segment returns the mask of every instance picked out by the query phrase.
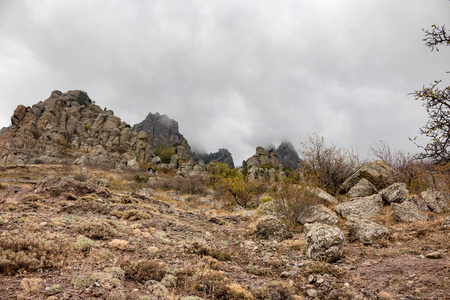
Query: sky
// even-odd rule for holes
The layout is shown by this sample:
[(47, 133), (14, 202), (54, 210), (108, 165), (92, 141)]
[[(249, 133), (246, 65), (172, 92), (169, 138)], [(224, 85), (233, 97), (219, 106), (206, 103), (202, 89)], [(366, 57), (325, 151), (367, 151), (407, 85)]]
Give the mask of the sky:
[[(179, 122), (179, 130), (196, 151), (213, 152), (225, 147), (231, 152), (237, 165), (254, 154), (257, 146), (277, 145), (283, 140), (289, 140), (298, 150), (308, 134), (316, 133), (339, 147), (355, 147), (364, 159), (372, 146), (382, 140), (401, 151), (416, 153), (419, 149), (407, 138), (414, 138), (427, 120), (426, 109), (409, 94), (439, 79), (445, 87), (450, 81), (450, 49), (445, 47), (433, 52), (424, 46), (422, 28), (445, 24), (450, 28), (450, 2), (446, 0), (321, 0), (245, 0), (107, 0), (0, 0), (0, 127), (10, 126), (10, 118), (18, 104), (30, 106), (49, 97), (52, 91), (84, 90), (100, 106), (111, 110), (124, 121), (132, 125), (141, 122), (149, 112), (165, 114)], [(419, 143), (426, 141), (419, 136)]]

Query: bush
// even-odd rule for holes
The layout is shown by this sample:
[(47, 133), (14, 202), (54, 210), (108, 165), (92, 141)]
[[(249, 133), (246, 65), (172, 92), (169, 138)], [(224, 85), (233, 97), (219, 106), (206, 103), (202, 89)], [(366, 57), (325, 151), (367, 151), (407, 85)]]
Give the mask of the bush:
[(145, 174), (137, 173), (134, 175), (134, 180), (138, 182), (139, 183), (144, 183), (148, 182), (149, 178), (150, 178), (149, 174)]
[(285, 181), (276, 184), (268, 191), (273, 201), (277, 213), (291, 226), (297, 223), (297, 220), (307, 208), (318, 203), (320, 199), (314, 194), (304, 185), (296, 185)]
[(148, 186), (153, 189), (170, 190), (179, 192), (183, 194), (200, 195), (206, 195), (209, 191), (207, 184), (207, 179), (202, 176), (193, 176), (185, 177), (177, 176), (175, 177), (163, 178), (159, 178), (149, 183)]
[(131, 261), (127, 259), (123, 259), (120, 263), (122, 269), (124, 270), (125, 278), (143, 283), (149, 280), (154, 280), (161, 281), (165, 274), (165, 264), (158, 262), (154, 260), (149, 260)]
[(267, 190), (267, 184), (261, 181), (246, 181), (240, 173), (237, 177), (231, 177), (222, 179), (220, 183), (216, 185), (216, 189), (222, 197), (227, 195), (232, 197), (235, 203), (242, 207), (246, 208), (250, 204), (252, 200), (261, 195)]
[(23, 271), (32, 272), (41, 269), (51, 268), (59, 264), (67, 252), (68, 248), (67, 244), (60, 240), (47, 238), (38, 234), (26, 232), (18, 234), (17, 233), (5, 232), (0, 237), (0, 251), (1, 255), (0, 260), (0, 274), (9, 275), (13, 275)]
[(155, 156), (156, 156), (160, 157), (162, 162), (165, 163), (170, 163), (171, 158), (175, 153), (175, 151), (170, 147), (162, 146), (158, 146), (154, 151)]
[(87, 237), (96, 240), (104, 240), (109, 239), (116, 236), (118, 234), (116, 230), (110, 225), (108, 223), (99, 221), (100, 222), (95, 222), (83, 223), (77, 226), (76, 231), (77, 229), (78, 233), (82, 234)]
[(306, 141), (301, 143), (302, 144), (302, 148), (301, 152), (304, 160), (300, 165), (303, 169), (304, 174), (306, 174), (308, 179), (312, 179), (322, 188), (333, 194), (334, 194), (339, 190), (339, 186), (351, 175), (355, 172), (360, 163), (356, 151), (339, 148), (333, 144), (329, 145), (326, 145), (323, 137), (319, 137), (315, 132), (314, 134), (308, 135)]

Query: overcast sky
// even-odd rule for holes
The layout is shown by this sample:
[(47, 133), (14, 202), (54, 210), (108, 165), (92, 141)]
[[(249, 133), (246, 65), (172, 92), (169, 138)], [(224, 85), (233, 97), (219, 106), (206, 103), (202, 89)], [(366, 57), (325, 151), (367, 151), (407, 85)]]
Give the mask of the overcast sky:
[(364, 158), (371, 145), (380, 140), (386, 140), (396, 148), (415, 153), (417, 148), (407, 139), (418, 135), (418, 130), (427, 120), (426, 110), (409, 93), (440, 78), (446, 86), (450, 80), (450, 51), (449, 47), (433, 52), (424, 46), (422, 28), (429, 28), (433, 24), (450, 26), (450, 2), (446, 0), (322, 0), (269, 1), (259, 0), (201, 0), (147, 0), (0, 0), (0, 127), (9, 126), (12, 113), (18, 104), (31, 105), (48, 98), (53, 90), (85, 90), (98, 105), (111, 109), (123, 120), (133, 125), (143, 120), (149, 112), (165, 114), (178, 121), (180, 131), (194, 148), (215, 152), (219, 148), (229, 148), (237, 165), (255, 153), (256, 145), (280, 144), (283, 139), (289, 139), (297, 150), (308, 133), (316, 132), (327, 140), (342, 147), (355, 146)]

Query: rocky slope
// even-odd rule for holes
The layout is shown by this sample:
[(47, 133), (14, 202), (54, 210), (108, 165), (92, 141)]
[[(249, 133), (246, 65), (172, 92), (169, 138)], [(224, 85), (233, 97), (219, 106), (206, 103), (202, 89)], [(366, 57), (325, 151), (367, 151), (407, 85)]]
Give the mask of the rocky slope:
[(100, 164), (111, 167), (116, 167), (120, 166), (138, 168), (140, 163), (144, 163), (152, 160), (153, 154), (147, 142), (149, 136), (144, 132), (138, 132), (130, 129), (130, 126), (123, 122), (110, 111), (105, 111), (91, 101), (85, 92), (79, 91), (70, 91), (65, 94), (59, 91), (54, 91), (49, 98), (30, 107), (19, 105), (11, 118), (12, 125), (0, 136), (0, 148), (2, 152), (0, 164), (62, 163), (66, 162), (84, 164)]

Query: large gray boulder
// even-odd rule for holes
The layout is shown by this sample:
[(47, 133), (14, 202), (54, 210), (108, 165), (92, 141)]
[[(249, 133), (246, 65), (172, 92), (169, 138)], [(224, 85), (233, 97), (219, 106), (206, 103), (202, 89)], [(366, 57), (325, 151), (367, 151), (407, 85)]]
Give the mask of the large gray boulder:
[(343, 234), (339, 228), (325, 224), (317, 223), (311, 224), (305, 224), (306, 234), (306, 255), (310, 258), (316, 260), (324, 260), (328, 262), (333, 262), (337, 260), (342, 256), (345, 239)]
[(395, 183), (380, 191), (380, 193), (379, 193), (383, 199), (385, 201), (389, 203), (395, 202), (396, 203), (401, 203), (405, 201), (406, 197), (409, 193), (408, 191), (405, 183)]
[(355, 218), (360, 219), (370, 219), (376, 215), (382, 213), (383, 205), (383, 201), (380, 195), (376, 194), (371, 196), (356, 198), (352, 200), (347, 202), (341, 203), (335, 206), (335, 211), (344, 218), (347, 219)]
[(447, 199), (445, 197), (441, 192), (433, 190), (429, 190), (425, 191), (420, 194), (422, 198), (430, 210), (437, 213), (443, 213), (449, 210)]
[(379, 160), (380, 161), (369, 162), (364, 164), (352, 175), (346, 180), (342, 183), (341, 187), (341, 191), (346, 193), (354, 186), (363, 178), (367, 179), (370, 182), (375, 185), (377, 189), (382, 189), (393, 183), (391, 174), (392, 174), (392, 168), (383, 161)]
[(363, 197), (372, 195), (378, 193), (377, 189), (371, 182), (364, 178), (361, 178), (356, 185), (355, 185), (347, 192), (348, 196), (353, 198), (356, 197)]
[(337, 204), (338, 202), (335, 197), (332, 196), (332, 195), (321, 189), (316, 187), (307, 187), (306, 189), (313, 194), (319, 198), (319, 199), (332, 204)]
[(408, 199), (408, 200), (405, 201), (401, 203), (391, 203), (391, 207), (393, 211), (395, 219), (398, 221), (409, 222), (423, 221), (427, 221), (428, 220), (428, 216), (424, 211), (420, 210), (418, 206), (412, 201)]
[(354, 239), (359, 241), (365, 244), (371, 244), (378, 239), (385, 238), (389, 237), (389, 233), (386, 228), (374, 222), (364, 219), (352, 219), (346, 222), (346, 226), (349, 232), (350, 239)]
[(268, 217), (258, 222), (255, 233), (258, 238), (269, 240), (274, 240), (281, 241), (292, 238), (292, 234), (289, 230), (285, 224), (278, 219), (274, 217)]
[(304, 224), (317, 222), (330, 225), (338, 224), (338, 218), (336, 214), (332, 211), (323, 205), (319, 204), (317, 205), (313, 205), (306, 208), (301, 214), (297, 220), (297, 223)]

